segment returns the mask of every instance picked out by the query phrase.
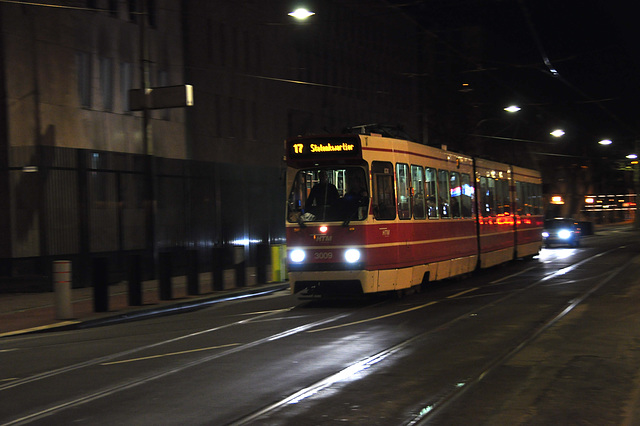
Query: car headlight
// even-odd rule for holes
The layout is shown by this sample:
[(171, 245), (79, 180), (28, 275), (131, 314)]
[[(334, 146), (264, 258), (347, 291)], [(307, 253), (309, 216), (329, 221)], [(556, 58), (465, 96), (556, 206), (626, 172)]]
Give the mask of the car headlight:
[(354, 263), (359, 261), (360, 260), (361, 254), (359, 250), (357, 249), (349, 249), (345, 251), (344, 256), (346, 262), (350, 263)]
[(567, 239), (571, 238), (572, 234), (573, 233), (569, 230), (564, 229), (559, 231), (558, 232), (558, 237), (562, 239)]
[(304, 250), (300, 249), (293, 249), (289, 254), (289, 258), (291, 262), (295, 263), (299, 263), (303, 262), (306, 256), (306, 254)]

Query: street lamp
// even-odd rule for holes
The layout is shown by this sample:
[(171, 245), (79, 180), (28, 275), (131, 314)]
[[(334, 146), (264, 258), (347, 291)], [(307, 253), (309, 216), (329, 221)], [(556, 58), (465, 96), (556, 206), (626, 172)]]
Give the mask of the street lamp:
[(604, 139), (597, 142), (601, 145), (611, 145), (613, 142), (609, 139)]
[(305, 20), (312, 16), (316, 14), (304, 8), (299, 8), (294, 11), (289, 13), (288, 14), (288, 15), (298, 20)]
[(561, 129), (557, 129), (553, 131), (550, 134), (555, 137), (558, 138), (564, 135), (566, 133)]
[(508, 112), (513, 113), (520, 111), (521, 109), (519, 106), (515, 105), (510, 105), (512, 106), (505, 107), (504, 110)]

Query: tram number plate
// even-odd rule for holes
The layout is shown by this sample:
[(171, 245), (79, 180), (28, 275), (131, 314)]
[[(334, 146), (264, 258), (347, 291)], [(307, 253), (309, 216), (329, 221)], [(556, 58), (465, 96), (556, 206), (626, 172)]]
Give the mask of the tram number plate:
[(333, 252), (329, 251), (316, 251), (314, 254), (314, 258), (315, 260), (324, 261), (333, 259)]

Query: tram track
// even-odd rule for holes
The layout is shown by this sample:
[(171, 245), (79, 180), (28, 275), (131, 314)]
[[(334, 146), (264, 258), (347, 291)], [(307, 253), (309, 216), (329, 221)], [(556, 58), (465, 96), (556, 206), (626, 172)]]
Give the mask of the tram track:
[[(223, 351), (212, 354), (178, 366), (171, 366), (149, 374), (142, 374), (137, 376), (100, 389), (89, 394), (56, 403), (19, 416), (10, 421), (1, 423), (0, 426), (4, 426), (26, 424), (36, 420), (45, 418), (63, 410), (69, 409), (153, 381), (214, 360), (281, 339), (321, 326), (340, 320), (356, 312), (343, 313), (307, 323), (249, 342), (228, 347), (222, 346)], [(130, 356), (140, 352), (156, 348), (224, 329), (245, 324), (262, 322), (270, 319), (277, 314), (290, 311), (294, 307), (263, 313), (254, 317), (232, 322), (227, 324), (142, 346), (67, 366), (43, 372), (21, 379), (14, 379), (0, 386), (0, 393), (18, 387), (31, 384), (93, 366), (102, 365), (106, 366), (119, 363), (116, 360)]]
[[(71, 408), (141, 385), (182, 371), (256, 346), (302, 332), (309, 328), (325, 324), (343, 317), (345, 315), (336, 315), (336, 316), (307, 324), (251, 342), (224, 350), (224, 351), (200, 358), (184, 364), (167, 368), (111, 385), (86, 395), (61, 402), (25, 415), (3, 424), (0, 426), (20, 425), (52, 415), (59, 411)], [(115, 355), (91, 361), (91, 365), (102, 364), (108, 359), (118, 358)], [(60, 374), (72, 369), (65, 369), (65, 371), (56, 371), (55, 374)], [(81, 368), (87, 365), (78, 365), (74, 369)], [(128, 350), (127, 355), (133, 352)], [(144, 349), (140, 347), (137, 351)], [(51, 374), (46, 376), (51, 377)]]
[[(511, 298), (562, 277), (571, 271), (620, 249), (617, 247), (579, 261), (546, 275), (523, 287), (503, 295), (479, 307), (474, 307), (451, 319), (419, 334), (406, 339), (375, 354), (357, 361), (335, 373), (315, 382), (307, 387), (301, 388), (284, 398), (230, 423), (234, 426), (248, 425), (258, 421), (268, 421), (279, 424), (276, 420), (283, 410), (308, 398), (318, 398), (320, 393), (332, 394), (328, 388), (352, 381), (355, 376), (362, 379), (367, 373), (372, 373), (375, 367), (383, 368), (382, 362), (407, 349), (413, 344), (424, 340), (434, 334), (450, 328), (456, 324), (491, 308), (505, 303)], [(424, 425), (437, 415), (445, 411), (448, 406), (473, 388), (502, 365), (537, 339), (581, 304), (591, 295), (617, 277), (627, 267), (623, 265), (612, 271), (608, 271), (600, 276), (590, 277), (598, 282), (571, 299), (565, 307), (555, 312), (537, 327), (521, 338), (518, 342), (488, 361), (465, 381), (463, 386), (459, 382), (453, 383), (448, 388), (437, 394), (437, 398), (427, 398), (416, 414), (405, 420), (404, 425)], [(449, 296), (445, 296), (438, 301), (425, 304), (424, 307), (461, 298), (488, 296), (486, 294), (474, 295), (470, 293), (483, 287), (478, 287)], [(486, 287), (500, 285), (533, 269), (528, 268), (515, 274), (492, 281)], [(330, 330), (341, 326), (331, 326), (323, 329)], [(308, 330), (312, 333), (322, 330)]]
[(24, 378), (15, 380), (0, 386), (0, 392), (23, 385), (35, 382), (84, 368), (109, 362), (116, 359), (132, 355), (143, 351), (152, 349), (201, 335), (218, 331), (227, 328), (244, 324), (269, 317), (278, 312), (268, 312), (255, 317), (241, 320), (204, 330), (184, 335), (154, 343), (115, 353), (67, 366), (43, 372)]
[(458, 399), (478, 385), (484, 379), (495, 371), (499, 367), (503, 365), (526, 347), (536, 340), (553, 326), (565, 317), (579, 305), (595, 292), (607, 284), (621, 273), (627, 266), (620, 266), (613, 271), (607, 273), (605, 277), (595, 285), (583, 292), (572, 300), (569, 305), (547, 320), (523, 339), (516, 345), (510, 348), (500, 355), (490, 361), (484, 366), (462, 386), (452, 386), (451, 391), (440, 397), (437, 401), (427, 403), (424, 410), (406, 423), (407, 426), (422, 425), (428, 424), (429, 420), (433, 418), (445, 410), (450, 404)]

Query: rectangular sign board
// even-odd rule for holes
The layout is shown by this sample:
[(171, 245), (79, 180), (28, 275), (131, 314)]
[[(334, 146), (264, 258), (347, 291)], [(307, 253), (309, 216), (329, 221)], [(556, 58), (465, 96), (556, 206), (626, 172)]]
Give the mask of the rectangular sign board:
[(193, 97), (193, 85), (180, 85), (178, 86), (171, 86), (151, 88), (146, 89), (146, 93), (141, 89), (133, 89), (129, 91), (129, 111), (139, 111), (145, 109), (156, 109), (173, 108), (193, 106), (194, 102)]

